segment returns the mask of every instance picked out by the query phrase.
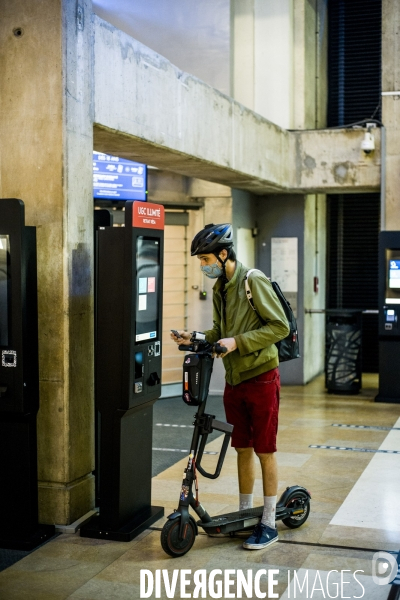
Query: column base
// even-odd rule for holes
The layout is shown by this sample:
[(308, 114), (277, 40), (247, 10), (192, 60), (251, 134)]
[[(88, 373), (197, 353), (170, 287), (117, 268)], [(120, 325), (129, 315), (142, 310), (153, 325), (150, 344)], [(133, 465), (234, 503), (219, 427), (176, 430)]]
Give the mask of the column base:
[(89, 523), (84, 525), (80, 530), (80, 536), (85, 537), (99, 539), (107, 539), (115, 541), (128, 542), (132, 540), (158, 520), (164, 516), (164, 507), (151, 506), (141, 511), (119, 529), (108, 529), (101, 525), (101, 516), (94, 517)]
[(387, 403), (400, 404), (400, 397), (390, 397), (380, 394), (378, 394), (375, 398), (375, 402)]
[(38, 525), (36, 530), (33, 532), (22, 532), (18, 531), (14, 532), (0, 533), (0, 548), (29, 551), (36, 548), (55, 535), (55, 525)]

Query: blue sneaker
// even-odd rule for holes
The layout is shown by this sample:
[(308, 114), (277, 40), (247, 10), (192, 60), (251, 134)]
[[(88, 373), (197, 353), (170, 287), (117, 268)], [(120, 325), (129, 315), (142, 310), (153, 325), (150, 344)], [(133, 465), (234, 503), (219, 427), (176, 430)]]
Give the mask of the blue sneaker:
[(243, 543), (243, 548), (251, 550), (256, 550), (264, 548), (277, 541), (278, 539), (278, 534), (277, 530), (270, 527), (260, 522), (255, 527), (253, 532), (249, 538)]

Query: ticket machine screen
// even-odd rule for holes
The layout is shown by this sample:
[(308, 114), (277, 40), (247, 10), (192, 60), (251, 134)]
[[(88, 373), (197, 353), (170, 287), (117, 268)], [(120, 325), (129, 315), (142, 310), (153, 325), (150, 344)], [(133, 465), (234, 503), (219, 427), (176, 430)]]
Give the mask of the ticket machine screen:
[(400, 260), (390, 260), (389, 263), (389, 288), (400, 288)]
[(150, 237), (138, 236), (136, 249), (137, 255), (137, 284), (136, 307), (136, 333), (135, 342), (142, 342), (155, 339), (160, 338), (159, 324), (158, 317), (160, 277), (160, 244), (159, 239)]
[(0, 346), (8, 346), (9, 340), (9, 332), (8, 321), (9, 323), (8, 298), (9, 293), (8, 286), (10, 273), (9, 272), (9, 235), (0, 235)]
[(386, 304), (400, 304), (400, 250), (387, 249), (386, 252), (387, 278), (386, 276), (386, 293), (385, 298)]

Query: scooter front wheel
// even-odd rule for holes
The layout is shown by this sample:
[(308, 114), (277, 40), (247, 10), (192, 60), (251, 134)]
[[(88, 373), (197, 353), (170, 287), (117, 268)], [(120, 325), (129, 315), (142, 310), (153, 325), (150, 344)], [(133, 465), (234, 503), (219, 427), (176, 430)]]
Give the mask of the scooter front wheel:
[[(286, 507), (293, 509), (295, 514), (293, 514), (288, 517), (282, 519), (282, 522), (288, 527), (292, 529), (298, 528), (303, 525), (308, 518), (310, 511), (310, 499), (306, 492), (300, 490), (296, 490), (289, 498), (286, 503)], [(298, 514), (295, 513), (299, 510)]]
[(184, 536), (181, 540), (179, 536), (180, 528), (180, 517), (167, 521), (164, 526), (161, 533), (161, 544), (164, 551), (172, 557), (174, 558), (185, 555), (192, 547), (194, 543), (196, 535), (196, 526), (191, 516), (184, 532)]

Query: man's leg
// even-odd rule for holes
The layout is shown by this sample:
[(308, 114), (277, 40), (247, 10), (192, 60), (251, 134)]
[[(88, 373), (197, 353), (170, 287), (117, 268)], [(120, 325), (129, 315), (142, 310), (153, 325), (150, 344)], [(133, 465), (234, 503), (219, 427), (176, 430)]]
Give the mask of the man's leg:
[(242, 494), (253, 494), (254, 483), (255, 479), (255, 470), (254, 451), (252, 447), (247, 448), (236, 448), (237, 456), (237, 462), (239, 486), (239, 492)]
[(276, 508), (278, 484), (278, 478), (277, 465), (275, 453), (266, 453), (264, 454), (260, 453), (256, 455), (259, 457), (261, 466), (263, 482), (264, 504), (264, 509), (261, 521), (263, 524), (274, 529), (276, 528), (275, 522), (276, 516)]
[(263, 454), (259, 453), (257, 455), (260, 461), (262, 473), (263, 485), (263, 490), (264, 496), (276, 496), (278, 489), (278, 472), (277, 467), (276, 454), (274, 453)]
[(254, 451), (251, 443), (252, 435), (250, 416), (247, 411), (241, 390), (243, 386), (241, 385), (233, 386), (226, 384), (224, 395), (224, 404), (227, 422), (231, 423), (234, 427), (231, 444), (237, 450), (237, 462), (239, 489), (239, 510), (245, 510), (253, 507), (253, 491), (255, 476), (255, 462)]
[(266, 547), (278, 540), (278, 535), (275, 522), (278, 480), (277, 465), (275, 453), (257, 453), (261, 466), (263, 482), (264, 504), (264, 509), (261, 519), (261, 523), (256, 526), (252, 534), (243, 544), (244, 548), (250, 550), (258, 550)]
[(276, 457), (276, 437), (278, 425), (279, 397), (279, 373), (277, 369), (273, 369), (247, 382), (246, 391), (246, 405), (251, 415), (252, 437), (252, 444), (260, 461), (262, 471), (264, 500), (264, 508), (260, 523), (255, 528), (251, 536), (244, 542), (243, 547), (250, 550), (257, 550), (268, 546), (278, 540), (278, 535), (275, 523), (278, 480)]

